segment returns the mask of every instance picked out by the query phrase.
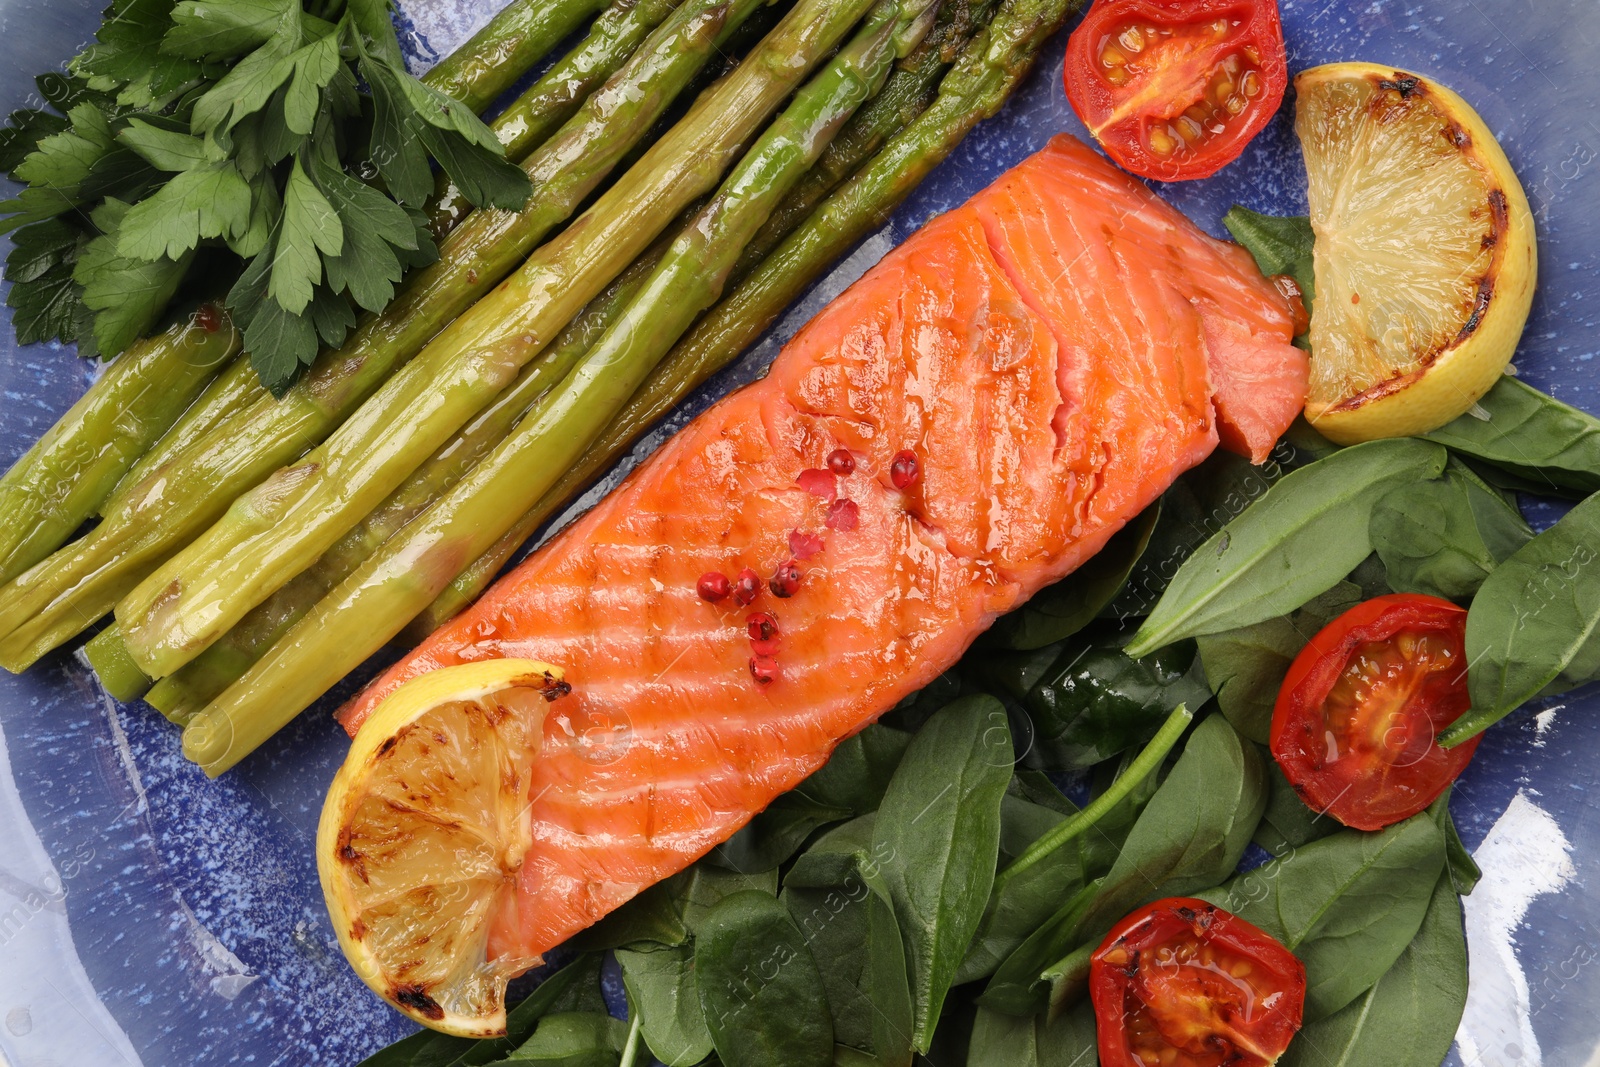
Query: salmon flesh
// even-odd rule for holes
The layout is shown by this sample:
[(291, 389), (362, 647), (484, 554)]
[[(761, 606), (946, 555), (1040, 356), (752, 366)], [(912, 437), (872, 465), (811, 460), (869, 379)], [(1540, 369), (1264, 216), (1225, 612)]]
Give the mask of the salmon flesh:
[[(765, 378), (725, 398), (678, 433), (616, 490), (360, 694), (340, 714), (352, 732), (395, 686), (433, 668), (492, 657), (528, 657), (562, 665), (573, 691), (550, 706), (530, 792), (531, 844), (491, 931), (491, 954), (532, 959), (704, 854), (821, 766), (837, 744), (949, 668), (993, 621), (1076, 568), (1220, 442), (1260, 462), (1304, 403), (1307, 371), (1287, 305), (1240, 247), (1216, 240), (1080, 142), (1062, 135), (964, 205), (928, 223), (822, 311), (786, 346)], [(734, 577), (748, 567), (763, 579), (754, 603), (703, 600), (696, 581), (708, 571)], [(799, 574), (792, 596), (777, 597), (766, 582), (791, 563)], [(753, 640), (746, 618), (759, 610), (775, 619), (775, 633)], [(837, 477), (825, 460), (848, 448), (855, 469)]]

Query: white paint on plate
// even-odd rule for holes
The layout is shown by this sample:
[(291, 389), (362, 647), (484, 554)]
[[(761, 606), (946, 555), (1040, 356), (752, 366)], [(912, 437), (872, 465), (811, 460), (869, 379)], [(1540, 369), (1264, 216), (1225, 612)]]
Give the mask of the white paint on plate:
[(13, 776), (3, 737), (0, 732), (0, 1063), (134, 1065), (142, 1063), (127, 1037), (98, 998), (82, 966), (72, 937), (64, 904), (74, 873), (93, 856), (68, 857), (60, 871), (51, 861), (26, 815)]
[(1465, 1067), (1542, 1067), (1542, 1053), (1533, 1029), (1529, 982), (1516, 953), (1517, 935), (1535, 898), (1562, 890), (1575, 876), (1571, 844), (1552, 815), (1530, 799), (1526, 791), (1519, 791), (1473, 855), (1485, 874), (1471, 895), (1463, 898), (1471, 980), (1466, 1008), (1456, 1037)]

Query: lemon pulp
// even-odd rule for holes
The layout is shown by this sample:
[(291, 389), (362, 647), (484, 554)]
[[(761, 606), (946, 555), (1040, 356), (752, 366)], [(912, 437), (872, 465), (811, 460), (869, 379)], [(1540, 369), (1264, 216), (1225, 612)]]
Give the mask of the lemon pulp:
[(1524, 192), (1501, 149), (1477, 113), (1451, 91), (1414, 74), (1366, 63), (1337, 63), (1311, 69), (1298, 76), (1296, 128), (1304, 150), (1313, 231), (1316, 296), (1310, 332), (1312, 358), (1306, 415), (1321, 432), (1340, 443), (1426, 432), (1465, 412), (1502, 374), (1516, 347), (1530, 307), (1536, 272), (1533, 223)]
[(559, 669), (531, 660), (493, 660), (446, 668), (418, 677), (395, 690), (362, 726), (325, 800), (317, 841), (319, 871), (330, 915), (348, 960), (367, 985), (401, 1011), (431, 1028), (463, 1036), (495, 1036), (505, 1031), (505, 983), (537, 963), (538, 959), (490, 958), (489, 931), (497, 911), (515, 906), (518, 871), (529, 844), (527, 785), (548, 701), (566, 692)]

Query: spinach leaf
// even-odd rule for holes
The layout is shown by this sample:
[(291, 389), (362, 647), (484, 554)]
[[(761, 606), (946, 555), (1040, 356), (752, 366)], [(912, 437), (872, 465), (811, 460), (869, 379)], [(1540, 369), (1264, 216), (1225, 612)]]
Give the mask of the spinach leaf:
[(1448, 458), (1444, 448), (1411, 438), (1372, 441), (1346, 448), (1285, 476), (1237, 518), (1199, 548), (1180, 567), (1163, 596), (1125, 651), (1138, 657), (1183, 638), (1237, 628), (1287, 613), (1331, 588), (1371, 553), (1368, 525), (1372, 506), (1392, 488), (1439, 476)]
[(689, 1067), (702, 1061), (712, 1050), (712, 1041), (695, 987), (692, 948), (683, 945), (636, 950), (618, 949), (615, 954), (621, 969), (630, 1007), (640, 1017), (642, 1038), (655, 1057), (668, 1067)]
[(872, 1006), (870, 998), (868, 968), (870, 964), (868, 953), (870, 916), (869, 891), (864, 881), (854, 877), (848, 884), (827, 889), (786, 887), (780, 897), (820, 967), (832, 1021), (835, 1042), (866, 1051), (872, 1051)]
[(1441, 479), (1393, 489), (1374, 506), (1370, 526), (1372, 544), (1385, 567), (1387, 583), (1395, 592), (1419, 593), (1463, 601), (1471, 597), (1496, 566), (1533, 538), (1533, 533), (1516, 507), (1459, 461), (1453, 459)]
[(532, 1067), (617, 1067), (628, 1032), (628, 1025), (602, 1012), (568, 1012), (548, 1015), (541, 1019), (534, 1034), (513, 1053), (498, 1063)]
[(1041, 1015), (1022, 1017), (980, 1008), (975, 1019), (967, 1061), (968, 1067), (1097, 1067), (1099, 1061), (1095, 1018), (1090, 1006), (1085, 1004), (1050, 1023)]
[(826, 764), (792, 791), (782, 795), (731, 838), (707, 855), (706, 862), (738, 872), (752, 874), (772, 870), (791, 858), (811, 835), (823, 827), (877, 809), (892, 774), (910, 741), (910, 734), (874, 723), (840, 744)]
[(1445, 836), (1447, 869), (1454, 891), (1460, 895), (1470, 895), (1483, 875), (1482, 871), (1460, 837), (1448, 807), (1448, 790), (1443, 804), (1439, 805), (1441, 816), (1442, 830)]
[(707, 854), (705, 862), (737, 873), (750, 874), (773, 871), (794, 855), (810, 836), (824, 826), (850, 818), (853, 813), (850, 809), (821, 804), (797, 792), (790, 792), (781, 795), (730, 838)]
[(1263, 758), (1268, 780), (1268, 800), (1261, 822), (1256, 829), (1255, 842), (1274, 857), (1283, 856), (1310, 842), (1340, 831), (1343, 827), (1332, 817), (1309, 808), (1283, 774), (1276, 762), (1268, 755)]
[(1182, 475), (1162, 496), (1160, 515), (1145, 550), (1121, 592), (1101, 615), (1123, 621), (1147, 615), (1162, 595), (1181, 564), (1202, 543), (1256, 502), (1286, 472), (1276, 453), (1260, 468), (1229, 452), (1218, 450), (1196, 467)]
[(1252, 255), (1263, 275), (1289, 274), (1301, 289), (1308, 313), (1311, 308), (1315, 284), (1313, 262), (1314, 235), (1309, 218), (1305, 216), (1278, 217), (1261, 214), (1236, 204), (1224, 216), (1223, 223), (1232, 237)]
[(550, 1013), (585, 1009), (597, 1003), (604, 1007), (598, 988), (602, 959), (597, 953), (580, 956), (542, 980), (532, 993), (507, 1012), (507, 1033), (504, 1037), (488, 1039), (461, 1038), (425, 1030), (393, 1043), (362, 1061), (359, 1067), (473, 1067), (493, 1061), (509, 1053), (529, 1038), (541, 1018)]
[(1600, 491), (1600, 421), (1509, 376), (1501, 378), (1478, 403), (1481, 414), (1471, 412), (1424, 436), (1459, 453), (1481, 460), (1516, 474), (1548, 494), (1573, 493), (1581, 495)]
[(1308, 1023), (1290, 1045), (1280, 1063), (1284, 1067), (1437, 1067), (1448, 1053), (1464, 1009), (1467, 992), (1467, 953), (1460, 902), (1446, 877), (1437, 883), (1420, 930), (1388, 971), (1361, 997), (1330, 1017)]
[(1138, 660), (1130, 657), (1112, 641), (1080, 644), (1070, 643), (1022, 700), (1034, 727), (1035, 739), (1024, 760), (1031, 766), (1053, 769), (1073, 769), (1091, 766), (1149, 740), (1173, 707), (1181, 703), (1197, 708), (1211, 696), (1195, 660), (1194, 646), (1185, 641)]
[(865, 974), (868, 998), (872, 1006), (872, 1044), (876, 1059), (884, 1067), (912, 1067), (915, 1022), (915, 1008), (904, 941), (887, 888), (880, 879), (873, 882), (873, 891), (868, 900), (868, 966)]
[(1447, 747), (1471, 737), (1549, 687), (1568, 688), (1600, 676), (1600, 567), (1595, 566), (1600, 538), (1600, 494), (1588, 498), (1502, 563), (1482, 586), (1469, 609), (1465, 645), (1472, 709), (1440, 736)]
[(1371, 987), (1389, 968), (1418, 931), (1445, 864), (1444, 843), (1434, 812), (1428, 810), (1376, 833), (1346, 830), (1310, 843), (1249, 872), (1237, 876), (1218, 889), (1196, 894), (1264, 929), (1297, 955), (1307, 968), (1306, 1018), (1307, 1022), (1333, 1015)]
[(982, 1006), (1016, 1015), (1029, 1015), (1043, 1009), (1047, 1002), (1047, 988), (1041, 977), (1042, 971), (1067, 948), (1078, 941), (1077, 933), (1082, 927), (1084, 914), (1094, 902), (1104, 883), (1103, 878), (1079, 889), (1033, 930), (1000, 964), (978, 1000)]
[(1341, 582), (1291, 614), (1195, 639), (1207, 682), (1217, 696), (1219, 708), (1241, 735), (1258, 743), (1267, 743), (1276, 698), (1290, 665), (1307, 642), (1332, 619), (1361, 600), (1361, 590), (1355, 583)]
[[(1087, 839), (1081, 836), (1067, 846), (1055, 850), (1011, 882), (994, 887), (981, 924), (953, 981), (957, 985), (987, 976), (1083, 884), (1086, 853), (1080, 846)], [(1000, 855), (1003, 863), (1023, 853), (1027, 847), (1067, 820), (1067, 815), (1009, 794), (1002, 799)]]
[(1160, 513), (1159, 501), (1124, 526), (1099, 551), (1072, 574), (1035, 595), (1024, 606), (1000, 618), (981, 641), (983, 646), (1024, 650), (1036, 649), (1074, 635), (1095, 619), (1119, 594), (1149, 543)]
[(1004, 707), (991, 697), (966, 698), (943, 709), (914, 737), (888, 787), (876, 819), (873, 854), (882, 856), (881, 871), (905, 940), (912, 978), (914, 1012), (913, 1047), (927, 1051), (948, 989), (982, 917), (993, 881), (999, 845), (1001, 800), (1012, 770), (1012, 749)]
[(892, 846), (885, 846), (881, 852), (874, 847), (877, 817), (875, 811), (827, 831), (799, 856), (784, 876), (784, 887), (789, 888), (829, 888), (847, 884), (864, 871), (876, 871), (884, 858), (892, 852)]
[(1259, 823), (1268, 798), (1266, 770), (1254, 747), (1241, 739), (1223, 716), (1213, 714), (1200, 723), (1191, 735), (1180, 758), (1136, 822), (1095, 901), (1085, 914), (1079, 930), (1094, 933), (1111, 925), (1139, 904), (1165, 896), (1182, 896), (1220, 883), (1235, 870)]
[(823, 982), (815, 961), (785, 907), (775, 898), (759, 891), (745, 891), (724, 898), (705, 916), (698, 933), (694, 964), (695, 982), (704, 1016), (719, 1060), (728, 1067), (832, 1067), (834, 1036)]

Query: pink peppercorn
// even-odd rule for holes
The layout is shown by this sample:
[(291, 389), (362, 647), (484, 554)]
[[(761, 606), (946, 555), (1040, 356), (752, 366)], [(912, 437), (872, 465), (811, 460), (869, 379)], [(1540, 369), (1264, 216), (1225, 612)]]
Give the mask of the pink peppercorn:
[(758, 574), (752, 569), (747, 567), (740, 571), (734, 582), (733, 594), (736, 601), (742, 605), (747, 605), (753, 601), (759, 593), (761, 588), (761, 580)]
[(839, 448), (830, 453), (826, 461), (829, 470), (841, 477), (850, 475), (855, 470), (855, 460), (849, 449)]
[(895, 455), (891, 463), (890, 472), (892, 482), (897, 489), (905, 490), (915, 484), (920, 479), (920, 464), (916, 455), (908, 450), (902, 450)]
[(790, 559), (781, 564), (772, 578), (768, 582), (769, 588), (774, 595), (780, 598), (787, 598), (793, 596), (798, 590), (801, 579), (801, 571), (796, 560)]
[(702, 575), (697, 581), (697, 591), (700, 597), (709, 602), (715, 603), (727, 597), (732, 590), (732, 584), (725, 574), (711, 570)]

